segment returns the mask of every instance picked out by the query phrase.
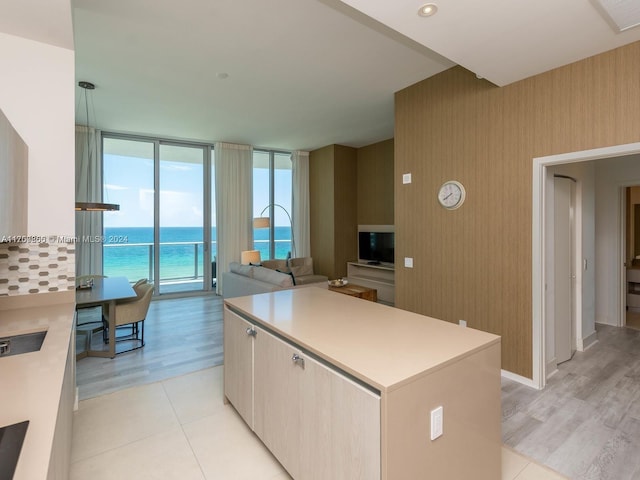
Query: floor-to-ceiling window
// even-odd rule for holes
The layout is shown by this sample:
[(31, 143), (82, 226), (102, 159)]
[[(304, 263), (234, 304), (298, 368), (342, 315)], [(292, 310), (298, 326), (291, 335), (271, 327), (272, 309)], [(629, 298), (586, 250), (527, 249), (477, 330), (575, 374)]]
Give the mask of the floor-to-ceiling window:
[(294, 239), (292, 235), (291, 215), (292, 209), (292, 169), (291, 154), (287, 152), (273, 151), (254, 149), (253, 156), (253, 205), (254, 217), (266, 217), (270, 219), (268, 228), (254, 228), (254, 248), (260, 251), (262, 259), (278, 258), (282, 259), (295, 256)]
[(204, 215), (203, 211), (204, 201), (204, 161), (205, 151), (203, 147), (168, 144), (161, 143), (159, 147), (158, 204), (157, 232), (158, 238), (159, 293), (167, 293), (182, 291), (202, 290), (204, 285)]
[(115, 212), (104, 212), (103, 217), (104, 234), (103, 255), (103, 273), (107, 276), (126, 276), (131, 282), (144, 277), (154, 282), (154, 143), (149, 141), (133, 140), (117, 138), (103, 138), (103, 177), (104, 199), (120, 205), (120, 210)]
[(105, 241), (103, 251), (104, 274), (108, 276), (123, 275), (133, 281), (146, 277), (155, 284), (157, 294), (209, 290), (211, 286), (212, 267), (211, 260), (216, 253), (208, 245), (215, 245), (211, 235), (212, 220), (209, 212), (210, 198), (214, 197), (209, 189), (211, 147), (202, 145), (105, 135), (103, 139), (103, 173), (105, 196), (110, 202), (120, 204), (120, 211), (104, 213)]

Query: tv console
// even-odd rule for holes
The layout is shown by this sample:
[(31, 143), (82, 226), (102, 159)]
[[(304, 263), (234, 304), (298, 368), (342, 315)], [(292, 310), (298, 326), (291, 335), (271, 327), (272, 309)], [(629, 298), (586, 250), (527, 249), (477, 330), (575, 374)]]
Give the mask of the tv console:
[(347, 262), (347, 281), (363, 286), (376, 289), (377, 293), (378, 302), (394, 306), (395, 300), (395, 268), (391, 266), (379, 264), (373, 264), (354, 262)]

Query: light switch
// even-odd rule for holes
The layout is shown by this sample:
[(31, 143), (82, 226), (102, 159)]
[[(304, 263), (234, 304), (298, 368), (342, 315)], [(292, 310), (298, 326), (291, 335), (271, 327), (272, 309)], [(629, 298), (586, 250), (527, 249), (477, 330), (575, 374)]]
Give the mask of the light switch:
[(411, 173), (405, 173), (404, 175), (403, 173), (402, 180), (403, 184), (409, 184), (412, 182), (412, 178)]
[(431, 411), (431, 435), (430, 437), (432, 441), (443, 435), (443, 408), (444, 407), (440, 406), (435, 409)]
[(407, 268), (413, 268), (413, 258), (411, 257), (405, 257), (404, 260), (404, 266)]

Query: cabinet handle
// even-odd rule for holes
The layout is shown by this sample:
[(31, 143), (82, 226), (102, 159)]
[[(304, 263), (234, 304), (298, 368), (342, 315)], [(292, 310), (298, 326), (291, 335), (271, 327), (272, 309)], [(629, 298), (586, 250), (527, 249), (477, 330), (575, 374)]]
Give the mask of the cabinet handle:
[(253, 327), (248, 327), (246, 330), (247, 335), (254, 337), (257, 335), (257, 330)]
[(305, 363), (304, 358), (302, 358), (299, 354), (295, 353), (294, 353), (292, 357), (292, 361), (296, 364), (301, 366), (304, 370), (305, 366)]

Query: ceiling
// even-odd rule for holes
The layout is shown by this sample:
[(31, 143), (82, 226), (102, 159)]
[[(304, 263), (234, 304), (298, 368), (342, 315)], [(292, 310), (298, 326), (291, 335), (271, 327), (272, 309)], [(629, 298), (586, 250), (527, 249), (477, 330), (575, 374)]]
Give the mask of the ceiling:
[(343, 1), (421, 44), (425, 45), (454, 62), (499, 86), (504, 85), (640, 40), (640, 28), (632, 28), (619, 34), (611, 27), (612, 19), (604, 14), (600, 2), (623, 8), (621, 14), (640, 22), (639, 0), (539, 0), (533, 1), (511, 0), (433, 0), (438, 6), (437, 14), (428, 18), (419, 17), (418, 8), (427, 1), (401, 0), (386, 1), (356, 0)]
[[(616, 34), (609, 19), (589, 0), (539, 0), (533, 3), (514, 0), (437, 0), (438, 14), (424, 19), (416, 14), (422, 2), (411, 0), (182, 0), (73, 0), (71, 7), (68, 0), (0, 0), (0, 31), (76, 50), (76, 80), (86, 80), (97, 84), (91, 96), (94, 112), (89, 123), (105, 130), (207, 142), (222, 141), (252, 144), (259, 147), (310, 150), (334, 143), (357, 147), (393, 137), (393, 93), (457, 64), (500, 86), (639, 40), (640, 27)], [(87, 123), (82, 102), (77, 103), (77, 122)], [(638, 0), (607, 0), (616, 3), (632, 3)], [(73, 14), (73, 38), (69, 33)]]

